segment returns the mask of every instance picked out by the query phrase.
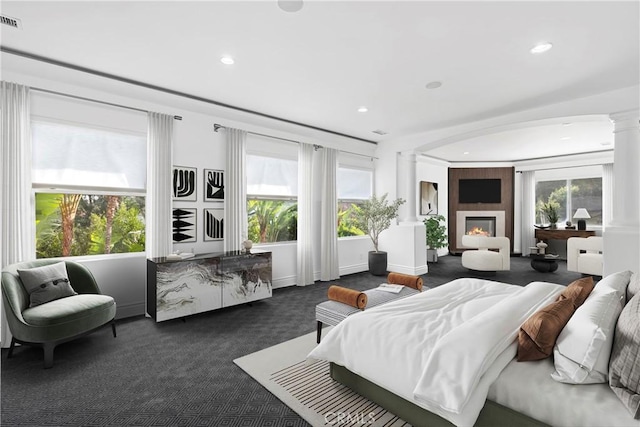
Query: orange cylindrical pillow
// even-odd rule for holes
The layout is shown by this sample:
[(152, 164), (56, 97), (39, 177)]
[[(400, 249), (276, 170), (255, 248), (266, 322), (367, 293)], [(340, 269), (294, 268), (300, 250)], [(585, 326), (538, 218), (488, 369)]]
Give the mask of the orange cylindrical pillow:
[(360, 309), (364, 309), (367, 303), (367, 295), (363, 292), (335, 285), (331, 285), (328, 290), (328, 296), (329, 300), (340, 302), (354, 307)]
[(386, 281), (390, 284), (397, 284), (407, 286), (421, 291), (423, 286), (423, 279), (419, 276), (409, 275), (400, 273), (390, 272)]

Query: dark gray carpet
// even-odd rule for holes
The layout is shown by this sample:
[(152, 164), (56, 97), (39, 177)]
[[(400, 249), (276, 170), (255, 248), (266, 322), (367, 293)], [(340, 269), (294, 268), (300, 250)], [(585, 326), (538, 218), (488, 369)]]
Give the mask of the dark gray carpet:
[[(118, 338), (113, 338), (109, 327), (90, 335), (58, 347), (55, 352), (54, 367), (44, 371), (42, 349), (24, 346), (17, 348), (12, 359), (6, 359), (7, 350), (2, 350), (1, 375), (1, 426), (161, 426), (304, 426), (309, 425), (234, 364), (231, 360), (316, 330), (314, 306), (325, 300), (329, 283), (319, 282), (312, 286), (275, 289), (272, 299), (188, 317), (186, 321), (174, 320), (156, 324), (150, 319), (142, 317), (125, 319), (118, 322)], [(543, 280), (566, 284), (582, 275), (567, 272), (563, 261), (556, 273), (539, 273), (531, 269), (528, 258), (512, 258), (512, 271), (479, 277), (522, 285), (535, 280)], [(475, 275), (460, 266), (460, 257), (444, 256), (435, 264), (429, 264), (430, 272), (424, 276), (426, 286), (437, 286), (455, 278)], [(364, 273), (357, 273), (333, 282), (350, 288), (362, 290), (372, 288), (383, 282), (385, 278)]]

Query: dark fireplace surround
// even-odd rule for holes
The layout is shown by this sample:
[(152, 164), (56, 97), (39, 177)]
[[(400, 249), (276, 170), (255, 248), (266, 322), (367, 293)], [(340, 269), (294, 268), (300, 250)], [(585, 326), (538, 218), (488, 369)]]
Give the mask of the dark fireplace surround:
[[(503, 235), (510, 240), (511, 251), (513, 254), (514, 190), (515, 167), (498, 167), (496, 168), (449, 168), (448, 175), (448, 211), (449, 252), (453, 254), (460, 254), (466, 249), (460, 245), (460, 236), (468, 232), (469, 223), (492, 235)], [(461, 180), (484, 179), (501, 179), (500, 203), (459, 203), (459, 182)], [(470, 211), (471, 216), (470, 221), (463, 221), (463, 225), (459, 226), (458, 221), (460, 211)], [(504, 221), (504, 224), (497, 224), (495, 218), (486, 222), (487, 218), (495, 216), (495, 212), (501, 212), (497, 221)], [(477, 224), (475, 218), (481, 218)], [(482, 213), (487, 210), (487, 215)]]

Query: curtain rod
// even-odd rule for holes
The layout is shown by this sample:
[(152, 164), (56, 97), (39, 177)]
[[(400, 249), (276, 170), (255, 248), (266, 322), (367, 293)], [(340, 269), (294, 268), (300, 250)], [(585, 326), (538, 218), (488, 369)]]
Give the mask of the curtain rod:
[[(285, 141), (297, 144), (300, 144), (300, 141), (293, 140), (289, 139), (250, 131), (245, 131), (249, 134)], [(341, 152), (358, 156), (367, 157), (372, 160), (378, 160), (378, 158), (374, 156), (367, 155), (338, 149), (339, 152)], [(218, 132), (221, 129), (226, 129), (226, 127), (215, 122), (214, 127), (214, 132)], [(322, 145), (313, 144), (314, 149), (316, 150), (320, 148), (324, 148)]]
[[(84, 97), (51, 90), (35, 87), (30, 87), (31, 90), (46, 93), (52, 94), (60, 96), (67, 97), (80, 100), (92, 102), (101, 104), (140, 112), (149, 113), (149, 111), (142, 109), (125, 105), (99, 100), (92, 98)], [(172, 117), (176, 120), (182, 120), (182, 116), (175, 115)]]

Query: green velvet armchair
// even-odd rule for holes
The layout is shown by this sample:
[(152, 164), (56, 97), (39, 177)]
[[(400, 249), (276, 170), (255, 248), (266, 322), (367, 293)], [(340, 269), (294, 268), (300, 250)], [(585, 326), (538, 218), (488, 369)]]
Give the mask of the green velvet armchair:
[(116, 337), (115, 317), (116, 311), (116, 304), (113, 298), (102, 294), (91, 272), (81, 264), (65, 261), (69, 282), (77, 295), (69, 296), (51, 301), (30, 308), (30, 296), (17, 271), (55, 264), (60, 260), (38, 260), (33, 261), (9, 265), (2, 270), (1, 280), (3, 305), (10, 330), (13, 336), (7, 358), (11, 358), (16, 343), (40, 346), (44, 349), (44, 368), (53, 367), (53, 353), (57, 345), (80, 337), (110, 323), (114, 337)]

